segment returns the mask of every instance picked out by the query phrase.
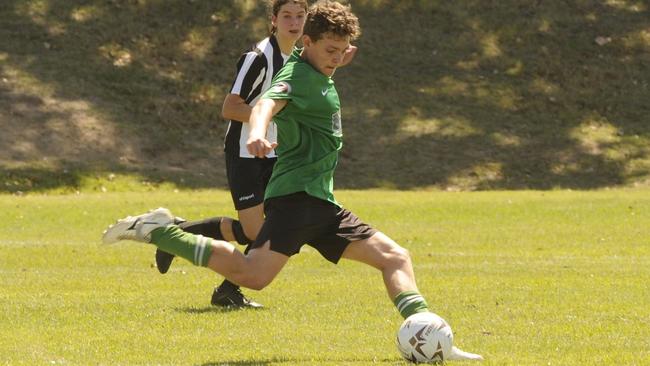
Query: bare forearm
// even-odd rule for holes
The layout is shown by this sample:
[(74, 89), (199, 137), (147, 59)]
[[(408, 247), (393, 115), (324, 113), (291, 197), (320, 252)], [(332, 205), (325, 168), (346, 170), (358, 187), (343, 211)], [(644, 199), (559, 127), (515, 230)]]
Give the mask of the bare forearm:
[(272, 118), (286, 105), (287, 101), (283, 100), (261, 99), (255, 106), (252, 111), (250, 121), (250, 128), (247, 143), (247, 148), (249, 153), (254, 156), (261, 158), (265, 157), (269, 153), (277, 146), (277, 142), (269, 142), (266, 138), (266, 132), (267, 128), (270, 123)]
[(266, 131), (269, 124), (273, 116), (273, 111), (275, 104), (273, 100), (265, 99), (261, 99), (252, 109), (250, 115), (249, 121), (250, 125), (250, 132), (251, 134), (255, 133), (259, 136), (265, 136)]
[(222, 115), (225, 119), (248, 123), (250, 118), (252, 107), (247, 104), (240, 96), (233, 94), (228, 94), (225, 99), (222, 108)]
[(252, 109), (249, 105), (240, 105), (236, 109), (228, 111), (222, 111), (222, 115), (225, 119), (237, 121), (245, 123), (249, 123), (249, 119)]

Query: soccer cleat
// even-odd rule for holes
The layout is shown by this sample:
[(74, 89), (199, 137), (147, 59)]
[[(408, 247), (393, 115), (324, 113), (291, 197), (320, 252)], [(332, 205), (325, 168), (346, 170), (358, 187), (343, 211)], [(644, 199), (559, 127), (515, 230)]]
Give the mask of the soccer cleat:
[(264, 306), (256, 302), (252, 301), (244, 296), (239, 287), (224, 288), (220, 286), (214, 289), (211, 301), (212, 305), (230, 308), (251, 308), (256, 309)]
[(484, 360), (482, 356), (480, 355), (467, 352), (463, 351), (458, 348), (452, 345), (452, 349), (451, 354), (448, 358), (450, 360), (467, 360), (482, 361)]
[(151, 240), (151, 231), (157, 228), (166, 226), (173, 223), (174, 218), (169, 210), (165, 208), (159, 208), (138, 216), (129, 216), (123, 219), (118, 220), (116, 224), (110, 226), (103, 234), (102, 240), (104, 244), (112, 244), (122, 240), (131, 240), (149, 243)]
[(171, 265), (175, 255), (166, 252), (160, 249), (156, 249), (155, 256), (155, 260), (156, 266), (159, 272), (163, 274), (167, 273)]
[[(155, 253), (155, 260), (156, 266), (159, 272), (163, 274), (167, 273), (171, 265), (175, 255), (166, 252), (159, 249), (157, 249)], [(180, 217), (175, 217), (173, 222), (176, 226), (187, 221)]]

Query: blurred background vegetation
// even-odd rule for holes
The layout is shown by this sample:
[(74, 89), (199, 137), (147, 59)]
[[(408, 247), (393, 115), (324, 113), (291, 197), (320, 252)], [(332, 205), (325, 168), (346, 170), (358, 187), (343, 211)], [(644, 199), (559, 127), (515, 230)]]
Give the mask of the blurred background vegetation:
[[(591, 189), (616, 186), (649, 186), (650, 174), (650, 4), (636, 0), (462, 0), (350, 0), (363, 28), (355, 61), (334, 75), (343, 105), (345, 144), (336, 178), (337, 188), (373, 188), (471, 190), (510, 189)], [(222, 147), (227, 125), (220, 116), (221, 103), (230, 86), (239, 55), (267, 33), (268, 17), (262, 0), (1, 0), (0, 5), (0, 192), (140, 189), (165, 184), (180, 188), (226, 188)]]

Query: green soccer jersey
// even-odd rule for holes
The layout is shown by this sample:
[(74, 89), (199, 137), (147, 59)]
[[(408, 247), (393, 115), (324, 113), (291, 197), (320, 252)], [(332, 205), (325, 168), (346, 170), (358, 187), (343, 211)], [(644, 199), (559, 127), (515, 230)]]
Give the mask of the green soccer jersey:
[(274, 116), (273, 120), (277, 126), (278, 146), (276, 150), (278, 158), (266, 190), (265, 199), (303, 191), (310, 195), (333, 203), (340, 206), (336, 201), (333, 194), (333, 174), (338, 161), (338, 152), (342, 146), (342, 130), (339, 98), (332, 79), (317, 71), (308, 63), (300, 57), (300, 50), (296, 50), (285, 65), (274, 78), (271, 87), (261, 98), (288, 101), (284, 109)]

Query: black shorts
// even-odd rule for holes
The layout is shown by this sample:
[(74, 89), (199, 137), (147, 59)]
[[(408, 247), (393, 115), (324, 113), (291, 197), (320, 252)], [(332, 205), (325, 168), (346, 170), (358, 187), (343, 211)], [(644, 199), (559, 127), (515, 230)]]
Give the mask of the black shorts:
[(310, 196), (304, 192), (298, 192), (290, 195), (268, 199), (265, 203), (265, 209), (266, 219), (256, 240), (251, 249), (262, 246), (265, 242), (270, 241), (270, 249), (287, 256), (291, 256), (298, 253), (303, 244), (307, 244), (315, 248), (324, 257), (333, 263), (337, 263), (349, 243), (355, 241), (366, 239), (374, 235), (377, 231), (361, 221), (358, 217), (348, 210), (339, 207), (327, 201)]
[(234, 205), (236, 210), (243, 210), (260, 204), (264, 202), (264, 195), (266, 187), (269, 181), (276, 158), (243, 158), (226, 153), (226, 170), (229, 187)]

